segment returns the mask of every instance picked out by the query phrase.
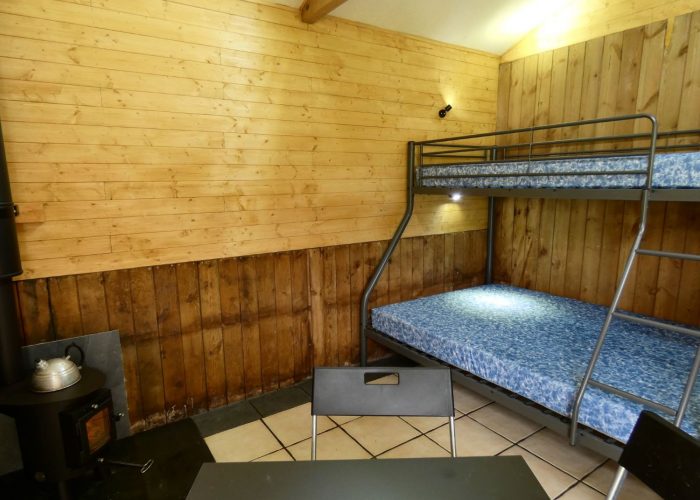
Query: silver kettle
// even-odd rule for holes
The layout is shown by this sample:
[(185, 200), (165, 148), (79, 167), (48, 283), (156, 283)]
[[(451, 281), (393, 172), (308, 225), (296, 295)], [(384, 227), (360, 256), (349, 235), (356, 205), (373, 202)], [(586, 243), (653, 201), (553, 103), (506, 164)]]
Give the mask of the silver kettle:
[[(80, 371), (84, 358), (84, 351), (75, 343), (71, 343), (66, 347), (63, 358), (55, 358), (47, 360), (39, 359), (36, 364), (31, 383), (33, 392), (45, 393), (57, 391), (72, 386), (80, 381), (82, 376)], [(68, 353), (71, 348), (77, 349), (80, 355), (80, 360), (78, 364), (74, 363)]]

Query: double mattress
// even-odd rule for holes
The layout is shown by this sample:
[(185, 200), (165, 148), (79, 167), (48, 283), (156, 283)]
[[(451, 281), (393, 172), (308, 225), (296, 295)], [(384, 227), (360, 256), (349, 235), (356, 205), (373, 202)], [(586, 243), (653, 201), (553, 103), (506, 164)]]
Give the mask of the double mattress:
[[(584, 189), (597, 188), (620, 189), (642, 188), (645, 184), (646, 173), (648, 156), (619, 156), (603, 158), (585, 158), (489, 163), (475, 163), (433, 166), (425, 166), (420, 169), (421, 184), (425, 187), (445, 188), (544, 189)], [(656, 154), (652, 179), (652, 187), (656, 189), (700, 189), (700, 152)]]
[[(371, 310), (374, 329), (430, 355), (525, 397), (564, 416), (570, 416), (574, 399), (607, 312), (607, 308), (539, 292), (502, 285), (487, 285), (379, 307)], [(614, 319), (593, 375), (594, 379), (676, 409), (681, 397), (700, 339)], [(626, 442), (643, 406), (593, 387), (588, 387), (578, 416), (580, 422), (622, 442)], [(695, 388), (681, 428), (700, 438), (700, 382)]]

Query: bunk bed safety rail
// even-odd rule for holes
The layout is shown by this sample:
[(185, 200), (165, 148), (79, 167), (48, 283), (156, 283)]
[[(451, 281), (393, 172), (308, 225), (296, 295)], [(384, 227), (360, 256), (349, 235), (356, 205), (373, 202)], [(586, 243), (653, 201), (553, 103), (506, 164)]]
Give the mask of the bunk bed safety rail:
[[(416, 190), (435, 188), (446, 184), (425, 181), (447, 181), (447, 185), (459, 189), (463, 180), (483, 181), (475, 185), (469, 184), (465, 186), (483, 189), (511, 186), (506, 180), (510, 178), (517, 182), (537, 178), (547, 180), (552, 177), (565, 178), (619, 177), (626, 186), (636, 189), (651, 189), (658, 132), (655, 116), (641, 113), (547, 125), (539, 125), (517, 129), (476, 134), (420, 142), (421, 152), (418, 158), (418, 173), (415, 177)], [(595, 135), (596, 128), (605, 124), (616, 124), (620, 122), (633, 122), (636, 129), (643, 129), (646, 125), (636, 125), (640, 122), (648, 122), (648, 131), (627, 134), (605, 135)], [(634, 160), (647, 159), (635, 169), (636, 162), (624, 164), (621, 169), (615, 169), (615, 164), (599, 166), (594, 162), (581, 164), (582, 159), (598, 160), (609, 158), (619, 159), (627, 156)], [(574, 129), (567, 135), (582, 135), (581, 130), (593, 130), (593, 136), (552, 138), (556, 134), (563, 135), (566, 129)], [(577, 161), (554, 166), (550, 171), (551, 161), (569, 159)], [(550, 161), (550, 165), (531, 169), (530, 163)], [(451, 165), (461, 169), (449, 171), (437, 168)], [(686, 145), (667, 145), (669, 150), (682, 149)], [(493, 165), (503, 165), (514, 170), (494, 169)], [(537, 140), (536, 133), (546, 133), (547, 137)], [(637, 178), (639, 185), (627, 186), (632, 180)], [(505, 184), (489, 185), (489, 179)], [(512, 187), (538, 187), (517, 185)], [(506, 140), (507, 135), (516, 140)], [(521, 140), (527, 134), (528, 140)]]

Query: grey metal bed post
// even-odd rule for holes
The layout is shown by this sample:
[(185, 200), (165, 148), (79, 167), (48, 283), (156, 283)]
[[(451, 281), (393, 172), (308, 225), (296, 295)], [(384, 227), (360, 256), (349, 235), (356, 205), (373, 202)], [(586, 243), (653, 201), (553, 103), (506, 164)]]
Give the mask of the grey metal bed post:
[(367, 345), (366, 332), (368, 324), (369, 312), (368, 308), (370, 295), (376, 286), (412, 216), (415, 192), (414, 187), (415, 149), (415, 142), (412, 141), (408, 143), (407, 165), (408, 170), (407, 175), (407, 204), (405, 212), (402, 219), (379, 262), (366, 286), (361, 299), (360, 310), (360, 360), (361, 366), (366, 366), (367, 360), (366, 343)]
[[(493, 280), (493, 259), (494, 237), (495, 207), (495, 198), (489, 195), (488, 200), (487, 238), (487, 252), (486, 259), (485, 282), (487, 284), (491, 284)], [(493, 147), (490, 151), (491, 161), (497, 160), (498, 154), (498, 147)]]
[[(649, 198), (652, 187), (652, 179), (654, 162), (656, 150), (656, 142), (658, 131), (655, 115), (639, 115), (639, 118), (646, 118), (651, 122), (650, 142), (645, 186), (641, 195), (641, 210), (639, 228), (624, 267), (612, 301), (585, 373), (580, 385), (573, 405), (569, 433), (569, 441), (572, 446), (576, 444), (576, 437), (580, 407), (587, 387), (591, 381), (592, 374), (599, 356), (611, 322), (619, 303), (646, 229), (648, 216)], [(628, 394), (627, 397), (636, 398), (632, 395)]]
[(495, 205), (495, 198), (491, 196), (488, 199), (488, 209), (487, 232), (487, 255), (485, 275), (485, 283), (490, 285), (493, 281), (493, 260), (494, 238)]

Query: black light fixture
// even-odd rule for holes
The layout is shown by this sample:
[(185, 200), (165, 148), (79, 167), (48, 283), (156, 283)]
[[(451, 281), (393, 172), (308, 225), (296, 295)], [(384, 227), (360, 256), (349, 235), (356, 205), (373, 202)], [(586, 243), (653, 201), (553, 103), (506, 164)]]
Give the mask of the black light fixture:
[(452, 108), (453, 107), (449, 104), (447, 104), (444, 108), (440, 109), (438, 113), (440, 118), (445, 118), (445, 117), (447, 114)]

